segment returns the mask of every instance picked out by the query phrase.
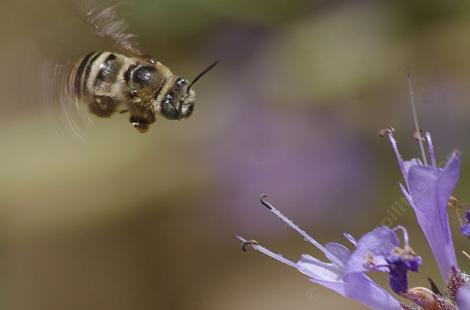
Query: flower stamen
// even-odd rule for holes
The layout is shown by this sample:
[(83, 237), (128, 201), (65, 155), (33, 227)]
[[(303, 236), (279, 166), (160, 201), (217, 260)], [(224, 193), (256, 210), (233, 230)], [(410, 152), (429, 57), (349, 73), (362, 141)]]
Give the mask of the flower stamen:
[(462, 206), (459, 201), (455, 196), (450, 196), (449, 200), (448, 201), (448, 207), (454, 210), (455, 213), (460, 225), (460, 227), (464, 226), (464, 222), (460, 213), (460, 208), (461, 210)]
[(459, 222), (459, 229), (461, 234), (468, 238), (470, 238), (470, 209), (468, 209), (465, 213), (465, 222), (463, 219), (460, 211), (464, 206), (468, 206), (468, 204), (461, 204), (458, 199), (454, 196), (450, 196), (450, 197), (447, 204), (450, 209), (453, 209)]
[(427, 160), (424, 147), (423, 142), (421, 138), (420, 129), (419, 125), (418, 120), (416, 109), (415, 99), (413, 86), (410, 73), (407, 77), (408, 83), (408, 87), (409, 91), (410, 101), (412, 109), (413, 121), (415, 125), (416, 132), (420, 137), (418, 140), (421, 154), (422, 154), (423, 163), (426, 167), (427, 165)]
[(293, 222), (284, 215), (265, 199), (268, 197), (265, 193), (260, 198), (261, 204), (274, 214), (286, 224), (295, 231), (299, 234), (308, 242), (309, 242), (322, 252), (334, 263), (340, 266), (343, 266), (343, 263), (333, 255), (322, 245), (310, 236), (303, 230)]
[(430, 133), (426, 131), (425, 134), (425, 140), (428, 148), (428, 152), (431, 162), (432, 167), (435, 169), (437, 169), (437, 162), (434, 150)]
[[(387, 137), (388, 140), (391, 145), (399, 166), (401, 172), (403, 176), (406, 176), (406, 171), (404, 165), (403, 160), (400, 153), (398, 149), (397, 142), (394, 137), (393, 134), (396, 130), (392, 127), (388, 127), (379, 131), (379, 135), (382, 137)], [(405, 178), (405, 182), (408, 188), (408, 186), (407, 181)]]
[(243, 252), (247, 252), (249, 248), (255, 248), (253, 247), (260, 244), (255, 240), (247, 240), (242, 243), (242, 247), (241, 248)]
[(400, 225), (398, 225), (392, 230), (394, 231), (401, 230), (403, 234), (404, 248), (410, 247), (409, 246), (409, 236), (407, 231), (406, 228)]
[(390, 268), (391, 267), (387, 264), (376, 264), (375, 260), (374, 262), (374, 257), (372, 253), (370, 252), (369, 252), (364, 255), (364, 267), (365, 267), (372, 270), (378, 270), (381, 268), (386, 268), (386, 270), (389, 270)]
[(276, 260), (289, 266), (294, 268), (299, 269), (299, 266), (295, 263), (285, 258), (281, 255), (275, 253), (258, 243), (257, 241), (253, 240), (247, 240), (240, 236), (236, 236), (242, 243), (242, 250), (249, 248), (251, 248), (268, 256)]
[(357, 246), (358, 241), (350, 234), (348, 233), (343, 233), (343, 235), (352, 245)]

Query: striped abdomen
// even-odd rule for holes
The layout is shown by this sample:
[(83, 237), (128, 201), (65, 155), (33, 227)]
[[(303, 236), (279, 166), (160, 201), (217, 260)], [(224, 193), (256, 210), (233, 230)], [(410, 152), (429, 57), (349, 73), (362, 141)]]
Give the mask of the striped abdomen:
[(93, 52), (82, 58), (77, 64), (72, 71), (69, 80), (70, 92), (75, 98), (88, 104), (91, 112), (99, 116), (106, 117), (114, 113), (119, 103), (125, 99), (122, 91), (124, 82), (122, 78), (126, 69), (130, 64), (130, 58), (117, 54), (109, 52)]

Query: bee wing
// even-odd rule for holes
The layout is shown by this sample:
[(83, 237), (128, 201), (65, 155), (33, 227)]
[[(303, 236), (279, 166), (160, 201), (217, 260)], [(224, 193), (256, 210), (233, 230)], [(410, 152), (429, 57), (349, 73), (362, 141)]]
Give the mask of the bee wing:
[(85, 21), (93, 27), (97, 36), (111, 39), (116, 44), (125, 50), (130, 52), (137, 56), (143, 57), (144, 55), (140, 49), (135, 35), (129, 32), (128, 31), (128, 24), (119, 13), (119, 9), (123, 6), (123, 3), (118, 3), (110, 6), (100, 5), (90, 5), (89, 1), (85, 1), (81, 3), (81, 9), (85, 14)]
[(48, 117), (51, 121), (54, 128), (60, 136), (64, 136), (68, 138), (72, 141), (81, 144), (87, 141), (88, 133), (93, 125), (92, 121), (85, 105), (72, 96), (72, 86), (70, 83), (70, 77), (76, 65), (70, 62), (61, 62), (53, 60), (53, 61), (43, 63), (41, 66), (41, 78), (42, 102), (46, 103)]

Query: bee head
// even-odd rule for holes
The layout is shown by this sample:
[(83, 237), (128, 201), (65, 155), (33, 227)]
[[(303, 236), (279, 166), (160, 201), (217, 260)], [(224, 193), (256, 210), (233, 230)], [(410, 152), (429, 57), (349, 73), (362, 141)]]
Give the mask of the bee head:
[(193, 113), (195, 102), (196, 96), (195, 91), (191, 89), (194, 84), (203, 76), (218, 64), (217, 60), (205, 69), (190, 83), (186, 80), (181, 78), (177, 78), (173, 87), (166, 95), (163, 99), (161, 107), (161, 113), (165, 118), (173, 120), (178, 120), (182, 119), (187, 118)]
[(173, 87), (169, 90), (165, 96), (162, 101), (160, 113), (167, 119), (172, 120), (178, 120), (182, 119), (187, 118), (193, 113), (195, 101), (195, 91), (190, 89), (190, 83), (186, 80), (181, 78), (177, 78)]

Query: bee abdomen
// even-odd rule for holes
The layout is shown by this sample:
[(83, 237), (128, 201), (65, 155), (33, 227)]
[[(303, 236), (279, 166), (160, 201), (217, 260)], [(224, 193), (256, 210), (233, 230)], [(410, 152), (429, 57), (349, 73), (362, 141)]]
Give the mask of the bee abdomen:
[(109, 117), (115, 112), (119, 104), (119, 91), (122, 87), (116, 87), (119, 83), (119, 78), (124, 68), (125, 56), (108, 52), (93, 52), (80, 59), (73, 67), (69, 73), (68, 81), (69, 93), (75, 99), (88, 105), (89, 111), (94, 114), (101, 117)]
[(112, 53), (104, 53), (103, 56), (98, 58), (101, 60), (99, 66), (96, 71), (90, 71), (97, 74), (89, 75), (90, 82), (89, 87), (92, 87), (95, 94), (104, 95), (112, 95), (111, 92), (112, 86), (117, 82), (119, 73), (123, 62), (119, 62), (116, 55)]
[(118, 81), (118, 77), (123, 63), (121, 59), (123, 56), (108, 52), (94, 52), (87, 55), (80, 60), (72, 71), (69, 79), (70, 91), (72, 95), (81, 100), (86, 100), (91, 98), (96, 95), (99, 96), (113, 96), (112, 91), (112, 86)]
[(88, 54), (80, 60), (70, 73), (69, 80), (70, 93), (78, 99), (83, 99), (87, 93), (86, 86), (87, 77), (97, 57), (101, 56), (101, 52), (93, 52)]
[(110, 117), (116, 110), (118, 106), (119, 105), (117, 101), (111, 97), (107, 96), (98, 96), (94, 95), (92, 101), (88, 103), (89, 111), (92, 113), (100, 117)]

